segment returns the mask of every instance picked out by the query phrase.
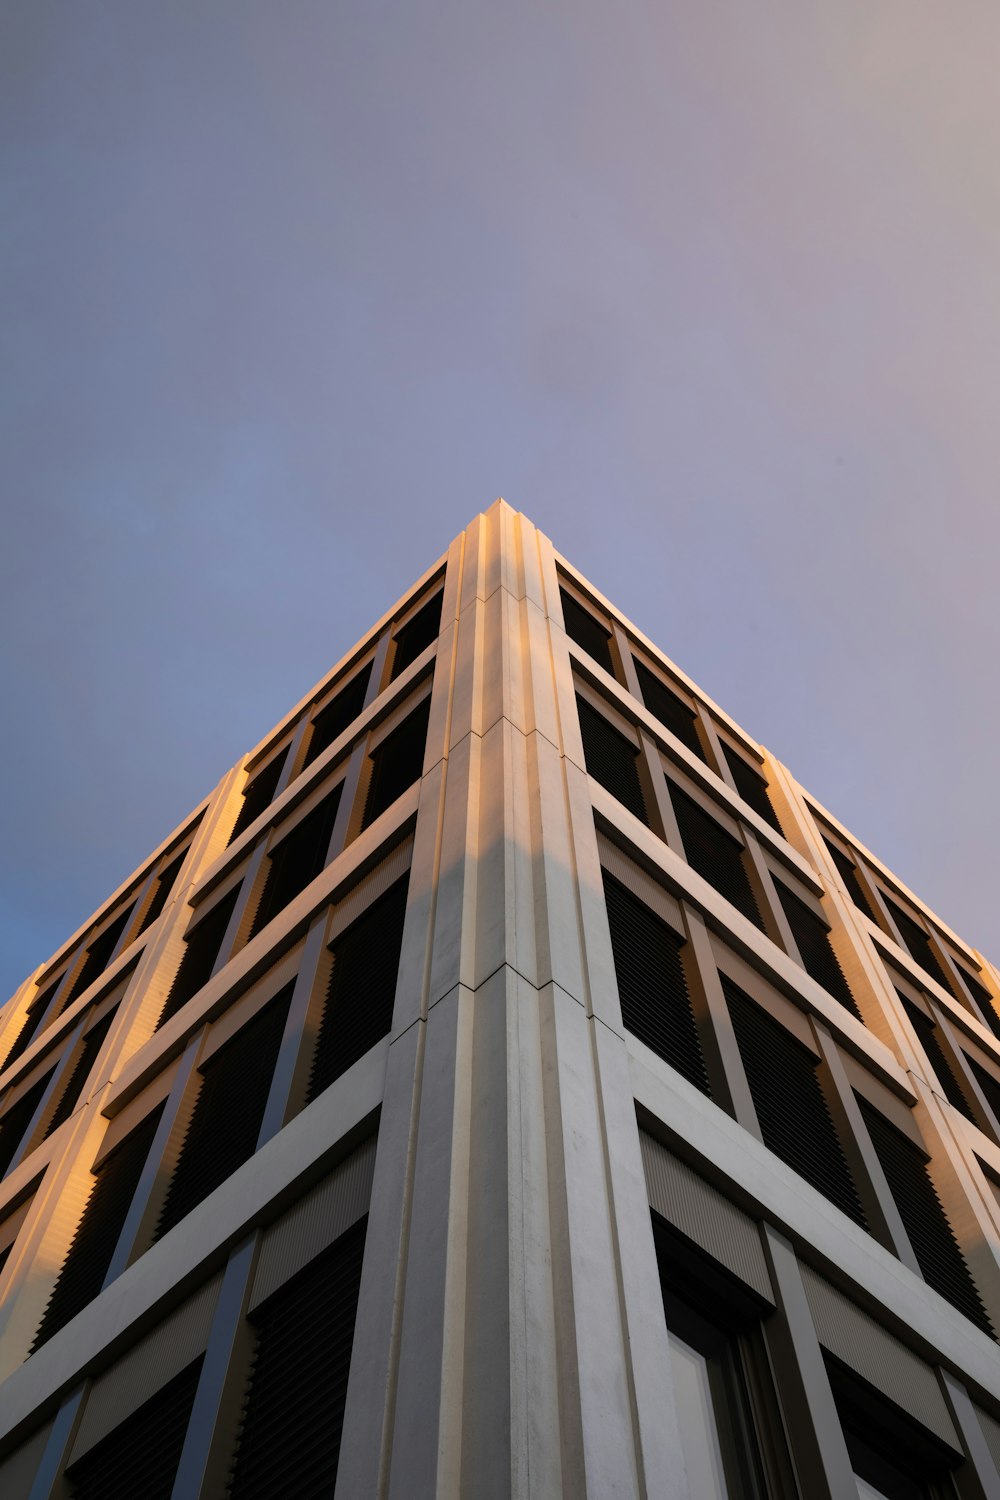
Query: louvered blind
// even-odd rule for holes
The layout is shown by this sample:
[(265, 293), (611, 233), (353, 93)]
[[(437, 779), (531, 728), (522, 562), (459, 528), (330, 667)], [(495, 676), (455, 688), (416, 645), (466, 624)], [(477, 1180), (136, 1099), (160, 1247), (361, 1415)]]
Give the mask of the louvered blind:
[(619, 882), (605, 872), (604, 885), (613, 953), (624, 1026), (705, 1094), (711, 1094), (681, 958), (685, 940)]
[(950, 994), (952, 988), (939, 963), (931, 947), (929, 937), (919, 924), (890, 897), (883, 892), (883, 897), (896, 925), (900, 932), (904, 945), (916, 963)]
[(942, 1089), (949, 1102), (974, 1124), (978, 1122), (964, 1094), (958, 1078), (946, 1056), (940, 1041), (937, 1027), (934, 1021), (897, 989), (897, 993), (912, 1026)]
[(105, 929), (97, 939), (89, 946), (86, 957), (76, 978), (72, 980), (62, 999), (64, 1009), (74, 997), (84, 992), (106, 968), (134, 910), (134, 903), (130, 903)]
[(439, 633), (443, 598), (443, 592), (439, 591), (404, 625), (395, 634), (390, 680), (395, 680), (437, 637)]
[(366, 1219), (362, 1219), (265, 1301), (253, 1315), (257, 1335), (253, 1364), (244, 1402), (239, 1438), (227, 1494), (234, 1500), (327, 1500), (333, 1494), (337, 1473), (364, 1250)]
[(409, 876), (396, 883), (338, 937), (332, 946), (332, 967), (323, 1013), (317, 1037), (307, 1096), (310, 1102), (390, 1032), (403, 932)]
[(197, 924), (187, 938), (185, 950), (157, 1025), (162, 1026), (173, 1016), (209, 981), (239, 894), (238, 885), (214, 905)]
[(399, 725), (378, 744), (369, 757), (370, 765), (369, 781), (362, 820), (362, 829), (366, 828), (395, 802), (422, 774), (431, 699), (427, 698)]
[(32, 1353), (64, 1326), (101, 1291), (126, 1219), (162, 1113), (162, 1106), (150, 1113), (102, 1163), (94, 1174), (94, 1185), (34, 1341)]
[(228, 843), (232, 843), (271, 805), (288, 753), (286, 749), (276, 755), (248, 782), (244, 791), (243, 802)]
[(187, 847), (180, 852), (160, 871), (151, 900), (142, 918), (137, 936), (146, 931), (161, 914), (188, 852)]
[(697, 733), (695, 712), (639, 660), (634, 661), (644, 703), (651, 713), (678, 739), (700, 759), (706, 759)]
[(649, 827), (649, 819), (638, 768), (639, 748), (620, 733), (596, 710), (585, 700), (578, 696), (577, 701), (584, 754), (587, 771), (631, 812)]
[(775, 887), (806, 972), (835, 999), (858, 1019), (862, 1019), (830, 941), (828, 930), (820, 917), (779, 880), (775, 879)]
[(227, 1043), (207, 1061), (201, 1071), (200, 1090), (171, 1180), (154, 1238), (159, 1239), (192, 1210), (255, 1153), (294, 985), (289, 984)]
[(727, 975), (719, 974), (765, 1145), (860, 1226), (867, 1229), (865, 1216), (817, 1075), (817, 1061), (790, 1033), (745, 994)]
[(64, 1082), (57, 1104), (46, 1129), (45, 1136), (52, 1134), (73, 1112), (91, 1073), (115, 1015), (117, 1007), (114, 1007), (88, 1029), (79, 1046), (76, 1057)]
[(568, 637), (610, 674), (614, 675), (613, 661), (610, 646), (610, 632), (586, 609), (564, 590), (560, 589), (565, 628)]
[(202, 1362), (200, 1357), (162, 1388), (65, 1471), (73, 1500), (170, 1500), (196, 1393)]
[(766, 779), (737, 752), (728, 745), (723, 745), (723, 750), (738, 792), (745, 803), (778, 832), (782, 832), (781, 826), (769, 796)]
[(313, 718), (311, 730), (303, 762), (303, 768), (319, 757), (350, 725), (363, 709), (371, 672), (370, 662), (350, 680)]
[(873, 921), (877, 920), (874, 912), (861, 884), (856, 867), (849, 857), (825, 837), (824, 842), (853, 903), (860, 910), (870, 917)]
[(251, 937), (256, 935), (316, 878), (326, 865), (343, 787), (341, 782), (281, 839), (267, 857), (267, 871), (250, 932)]
[(987, 1334), (993, 1337), (993, 1330), (928, 1171), (925, 1153), (860, 1096), (858, 1100), (864, 1120), (919, 1266), (927, 1283)]
[(51, 1068), (47, 1073), (26, 1091), (0, 1118), (0, 1177), (6, 1173), (22, 1142), (23, 1138), (49, 1084), (52, 1074)]
[(666, 778), (687, 860), (691, 867), (760, 929), (764, 930), (763, 920), (743, 862), (743, 847), (737, 841), (677, 785)]

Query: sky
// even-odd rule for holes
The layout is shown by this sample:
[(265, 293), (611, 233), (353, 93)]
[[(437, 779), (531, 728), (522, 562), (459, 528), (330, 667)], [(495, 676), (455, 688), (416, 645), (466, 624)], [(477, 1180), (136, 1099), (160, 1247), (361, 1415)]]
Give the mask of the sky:
[(8, 0), (0, 12), (0, 458), (3, 467), (0, 620), (0, 996), (33, 972), (496, 495), (525, 512), (586, 575), (965, 939), (1000, 961), (997, 560), (1000, 555), (1000, 10), (988, 0), (821, 0), (809, 7), (727, 0), (532, 0), (532, 4), (300, 0), (89, 0)]

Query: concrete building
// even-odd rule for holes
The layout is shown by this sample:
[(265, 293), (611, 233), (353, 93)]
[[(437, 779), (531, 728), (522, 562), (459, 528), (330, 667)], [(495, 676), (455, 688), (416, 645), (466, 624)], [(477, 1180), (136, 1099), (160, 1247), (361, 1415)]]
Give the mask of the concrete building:
[(1000, 973), (945, 926), (513, 510), (499, 501), (406, 594), (0, 1012), (0, 1495), (5, 1500), (327, 1496), (707, 1500), (987, 1497), (1000, 1495)]

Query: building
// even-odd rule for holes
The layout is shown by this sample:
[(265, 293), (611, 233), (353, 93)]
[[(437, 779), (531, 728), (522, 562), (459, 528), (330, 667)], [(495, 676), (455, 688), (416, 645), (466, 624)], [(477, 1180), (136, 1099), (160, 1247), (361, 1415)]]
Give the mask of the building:
[(220, 785), (0, 1012), (0, 1495), (4, 1500), (331, 1496), (339, 1500), (525, 1497), (570, 1500), (844, 1500), (848, 1495), (977, 1499), (1000, 1495), (1000, 973), (950, 931), (571, 567), (524, 517), (498, 501)]

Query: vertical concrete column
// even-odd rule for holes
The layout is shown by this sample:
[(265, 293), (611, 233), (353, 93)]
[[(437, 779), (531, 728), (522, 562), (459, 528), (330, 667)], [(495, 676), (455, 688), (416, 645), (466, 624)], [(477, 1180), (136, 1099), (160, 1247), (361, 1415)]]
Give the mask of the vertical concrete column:
[(595, 842), (552, 549), (525, 519), (500, 502), (468, 528), (449, 558), (393, 1035), (390, 1048), (338, 1490), (338, 1496), (445, 1497), (658, 1497), (688, 1500), (671, 1396), (670, 1365)]

